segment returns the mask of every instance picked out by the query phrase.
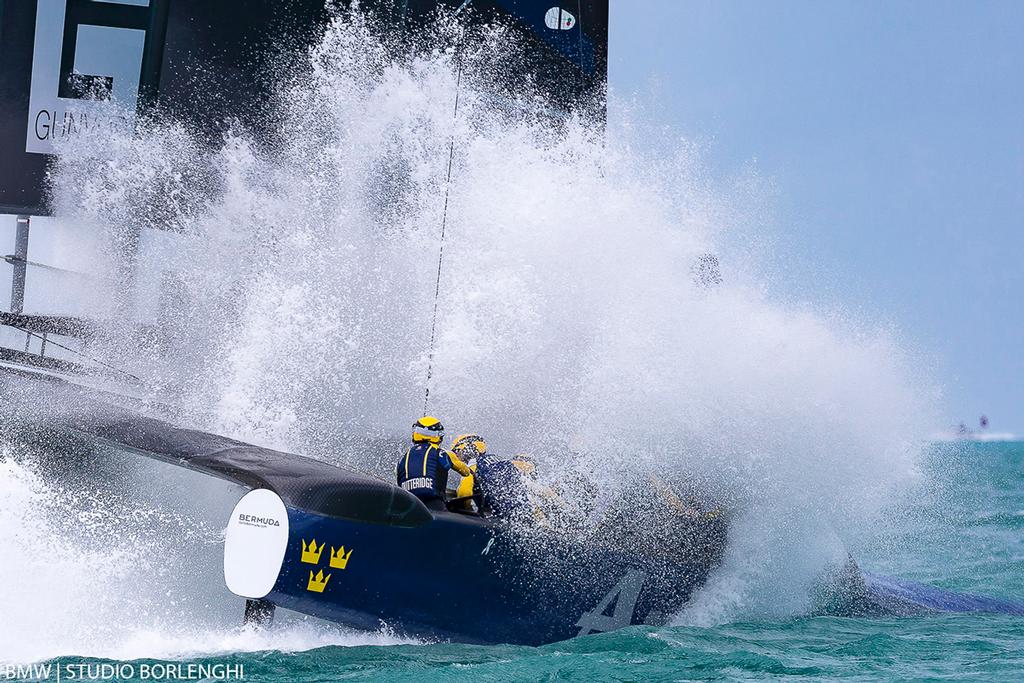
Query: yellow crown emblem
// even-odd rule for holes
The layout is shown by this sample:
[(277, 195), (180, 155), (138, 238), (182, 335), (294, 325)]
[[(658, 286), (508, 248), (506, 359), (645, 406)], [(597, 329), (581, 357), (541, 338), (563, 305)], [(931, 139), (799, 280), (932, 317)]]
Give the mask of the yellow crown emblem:
[(339, 550), (335, 551), (334, 547), (332, 546), (330, 558), (330, 567), (341, 569), (345, 569), (350, 558), (354, 550), (349, 550), (347, 554), (346, 554), (344, 545)]
[(330, 573), (324, 577), (323, 571), (319, 570), (315, 576), (310, 570), (307, 588), (308, 591), (322, 593), (326, 587), (328, 581), (331, 577)]
[(307, 545), (303, 538), (302, 543), (302, 551), (301, 560), (303, 563), (318, 564), (324, 545), (317, 546), (315, 539), (314, 539)]

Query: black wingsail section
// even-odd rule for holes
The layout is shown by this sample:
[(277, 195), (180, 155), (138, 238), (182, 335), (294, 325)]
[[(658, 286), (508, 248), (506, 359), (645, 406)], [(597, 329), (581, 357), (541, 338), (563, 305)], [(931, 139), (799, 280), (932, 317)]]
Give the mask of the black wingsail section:
[(25, 371), (2, 368), (0, 372), (0, 393), (4, 396), (7, 413), (2, 417), (9, 429), (40, 429), (77, 432), (168, 463), (238, 483), (249, 488), (267, 488), (277, 493), (288, 506), (325, 516), (393, 526), (414, 527), (432, 521), (432, 516), (419, 500), (404, 490), (380, 480), (303, 456), (260, 447), (208, 433), (175, 426), (165, 421), (144, 416), (119, 404), (126, 399), (107, 396), (88, 388)]
[(537, 87), (554, 107), (563, 111), (588, 111), (604, 118), (607, 81), (609, 0), (362, 0), (360, 6), (372, 9), (383, 27), (401, 25), (414, 32), (445, 16), (454, 16), (469, 29), (498, 26), (513, 29), (507, 38), (519, 48), (499, 55), (489, 67), (493, 78), (507, 94), (513, 97)]
[(537, 77), (556, 99), (578, 101), (596, 99), (603, 104), (607, 81), (609, 0), (566, 0), (562, 3), (551, 0), (497, 0), (492, 3), (498, 12), (504, 12), (524, 28), (533, 38), (538, 58), (535, 63)]
[[(85, 126), (77, 109), (116, 93), (124, 85), (109, 73), (75, 75), (71, 67), (80, 57), (121, 68), (129, 64), (140, 77), (126, 103), (137, 103), (140, 111), (185, 121), (217, 142), (222, 137), (225, 120), (240, 120), (249, 130), (271, 133), (275, 119), (271, 106), (283, 55), (300, 54), (321, 37), (336, 4), (318, 0), (247, 0), (243, 3), (202, 0), (149, 0), (145, 8), (133, 0), (69, 0), (40, 6), (38, 0), (0, 0), (0, 211), (44, 215), (50, 211), (46, 194), (46, 172), (53, 157), (52, 142), (75, 136)], [(454, 13), (468, 25), (502, 24), (514, 28), (508, 40), (521, 44), (514, 64), (496, 62), (492, 68), (505, 90), (514, 97), (528, 87), (539, 86), (556, 108), (566, 111), (584, 107), (603, 117), (607, 76), (608, 0), (360, 0), (359, 7), (373, 11), (385, 30), (401, 25), (413, 29)], [(141, 52), (129, 51), (122, 40), (109, 40), (98, 46), (77, 43), (77, 25), (145, 34)], [(33, 72), (33, 63), (57, 60), (61, 70)], [(54, 7), (64, 14), (63, 30), (47, 26), (59, 20)], [(340, 6), (351, 5), (354, 0), (339, 0)], [(154, 111), (145, 105), (156, 102), (160, 106)]]

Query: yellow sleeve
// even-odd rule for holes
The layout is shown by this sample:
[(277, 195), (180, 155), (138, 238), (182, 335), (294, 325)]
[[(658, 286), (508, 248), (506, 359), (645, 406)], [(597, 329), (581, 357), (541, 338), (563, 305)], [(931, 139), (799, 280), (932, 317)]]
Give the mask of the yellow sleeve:
[(457, 497), (464, 498), (472, 496), (474, 488), (474, 476), (469, 476), (467, 477), (463, 477), (459, 484), (457, 491)]
[(472, 470), (462, 462), (454, 452), (449, 451), (448, 454), (453, 470), (454, 469), (460, 474), (465, 477), (472, 476)]

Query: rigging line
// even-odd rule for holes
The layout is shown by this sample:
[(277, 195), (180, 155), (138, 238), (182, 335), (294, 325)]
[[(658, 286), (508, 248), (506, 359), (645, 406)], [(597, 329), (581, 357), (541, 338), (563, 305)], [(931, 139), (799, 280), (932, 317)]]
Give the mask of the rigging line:
[(142, 384), (142, 379), (134, 375), (115, 366), (90, 356), (82, 352), (40, 335), (25, 328), (19, 327), (15, 325), (8, 325), (11, 327), (25, 333), (30, 337), (34, 337), (43, 341), (47, 344), (55, 346), (83, 358), (93, 362), (108, 369), (131, 378)]
[(445, 186), (443, 212), (440, 237), (438, 265), (437, 269), (428, 358), (423, 414), (426, 415), (429, 402), (430, 388), (435, 341), (438, 308), (443, 260), (447, 218), (454, 153), (456, 131), (454, 126), (457, 121), (461, 88), (462, 62), (461, 54), (462, 44), (461, 38), (460, 43), (456, 57), (457, 69), (456, 92), (453, 115), (453, 125), (449, 153)]
[(581, 98), (585, 92), (586, 88), (586, 75), (583, 40), (584, 36), (583, 31), (583, 19), (582, 0), (578, 0), (577, 4), (578, 44), (579, 70), (579, 76), (577, 80), (578, 90), (577, 96)]

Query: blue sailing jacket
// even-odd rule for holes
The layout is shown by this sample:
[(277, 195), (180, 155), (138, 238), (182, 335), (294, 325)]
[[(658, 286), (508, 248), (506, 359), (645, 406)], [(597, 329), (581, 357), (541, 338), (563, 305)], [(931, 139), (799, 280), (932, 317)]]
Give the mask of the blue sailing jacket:
[(454, 455), (429, 442), (420, 442), (413, 445), (398, 462), (396, 469), (397, 482), (400, 487), (422, 498), (443, 497), (446, 491), (449, 469), (455, 469), (466, 477), (472, 472)]
[(511, 457), (486, 454), (478, 458), (476, 475), (482, 495), (482, 505), (485, 510), (498, 517), (509, 518), (528, 516), (532, 510), (524, 480), (524, 476), (514, 464)]

